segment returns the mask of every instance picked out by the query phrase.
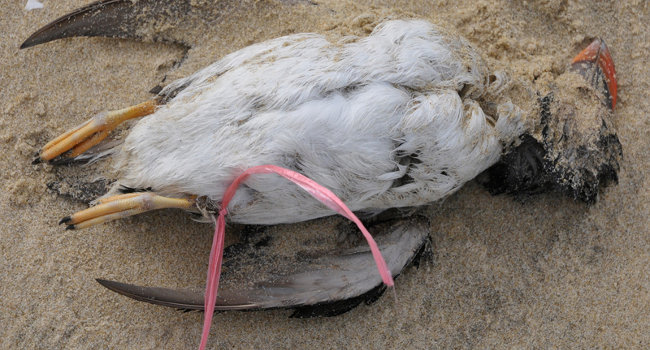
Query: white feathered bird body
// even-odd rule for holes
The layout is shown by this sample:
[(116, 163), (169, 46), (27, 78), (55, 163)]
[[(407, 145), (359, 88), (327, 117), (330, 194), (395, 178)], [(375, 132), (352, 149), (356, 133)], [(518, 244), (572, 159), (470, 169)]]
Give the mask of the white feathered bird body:
[[(229, 55), (191, 76), (172, 83), (162, 91), (161, 96), (184, 88), (167, 103), (135, 125), (118, 153), (119, 165), (123, 172), (118, 184), (139, 188), (149, 188), (166, 195), (190, 194), (204, 196), (218, 203), (230, 182), (245, 169), (256, 165), (271, 164), (296, 170), (330, 189), (355, 211), (422, 205), (449, 195), (499, 159), (504, 146), (524, 131), (519, 112), (487, 117), (477, 102), (488, 88), (487, 68), (478, 54), (463, 39), (445, 34), (429, 22), (417, 20), (384, 22), (365, 38), (347, 38), (338, 43), (329, 42), (322, 35), (304, 34), (290, 35), (247, 47)], [(289, 223), (330, 215), (331, 211), (298, 187), (276, 175), (256, 175), (245, 182), (228, 208), (231, 221), (249, 224)]]

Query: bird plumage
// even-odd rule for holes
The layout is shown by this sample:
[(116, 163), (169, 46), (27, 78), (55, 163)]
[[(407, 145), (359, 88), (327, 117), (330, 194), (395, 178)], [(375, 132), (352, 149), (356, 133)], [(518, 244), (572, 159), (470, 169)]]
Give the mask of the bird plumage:
[[(98, 205), (62, 219), (68, 228), (81, 228), (154, 209), (206, 207), (217, 210), (225, 187), (246, 168), (267, 163), (294, 169), (327, 186), (344, 199), (353, 210), (375, 211), (393, 207), (422, 205), (448, 195), (501, 158), (500, 162), (483, 174), (481, 181), (494, 193), (533, 193), (558, 190), (589, 203), (596, 200), (600, 188), (617, 179), (622, 152), (612, 120), (617, 90), (614, 63), (603, 40), (596, 39), (574, 59), (568, 70), (553, 79), (533, 82), (518, 79), (510, 85), (505, 72), (489, 72), (479, 55), (464, 39), (422, 20), (386, 21), (365, 38), (348, 37), (332, 43), (317, 34), (297, 34), (249, 46), (231, 54), (191, 76), (172, 83), (153, 100), (96, 117), (47, 143), (34, 160), (56, 163), (76, 159), (94, 145), (98, 144), (118, 123), (152, 113), (133, 128), (123, 144), (115, 149), (122, 176), (109, 193), (130, 192), (101, 199)], [(324, 243), (326, 249), (314, 247), (323, 219), (304, 231), (298, 247), (314, 250), (286, 252), (285, 237), (273, 243), (273, 235), (244, 242), (251, 250), (233, 249), (234, 255), (226, 259), (236, 273), (223, 292), (215, 305), (220, 309), (253, 309), (271, 307), (319, 307), (324, 303), (335, 302), (320, 314), (333, 315), (376, 295), (377, 276), (369, 272), (370, 252), (355, 249), (354, 257), (340, 244)], [(175, 25), (210, 25), (222, 17), (218, 7), (233, 5), (228, 1), (218, 3), (216, 14), (188, 0), (131, 1), (125, 0), (100, 0), (52, 22), (27, 39), (21, 48), (69, 36), (103, 36), (156, 39), (193, 45), (166, 31)], [(233, 221), (247, 223), (295, 222), (332, 213), (283, 180), (267, 175), (251, 177), (228, 209)], [(392, 274), (397, 274), (425, 246), (430, 224), (413, 216), (410, 220), (373, 228)], [(101, 281), (106, 287), (136, 299), (175, 307), (199, 309), (205, 304), (201, 294)], [(258, 264), (253, 277), (248, 269)], [(164, 31), (146, 30), (160, 25)], [(236, 8), (248, 7), (236, 0)]]
[[(420, 20), (396, 20), (383, 23), (367, 38), (347, 38), (335, 44), (316, 34), (300, 34), (283, 37), (250, 46), (227, 56), (193, 75), (170, 84), (161, 92), (161, 96), (182, 90), (154, 113), (138, 122), (127, 137), (118, 155), (118, 167), (125, 170), (118, 184), (132, 187), (151, 188), (162, 194), (197, 194), (218, 202), (230, 180), (244, 169), (261, 164), (273, 164), (299, 171), (330, 189), (344, 200), (352, 210), (370, 210), (426, 204), (450, 194), (498, 160), (504, 146), (524, 131), (520, 112), (513, 104), (501, 109), (509, 114), (487, 117), (477, 102), (488, 88), (487, 69), (480, 57), (465, 40), (443, 32), (428, 22)], [(332, 214), (327, 208), (313, 201), (308, 194), (272, 176), (259, 176), (247, 181), (228, 208), (232, 221), (250, 224), (271, 224), (301, 221)]]

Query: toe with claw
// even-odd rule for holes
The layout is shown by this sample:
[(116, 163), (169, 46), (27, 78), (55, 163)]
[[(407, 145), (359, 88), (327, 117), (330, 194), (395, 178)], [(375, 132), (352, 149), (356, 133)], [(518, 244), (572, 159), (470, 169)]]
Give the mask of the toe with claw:
[(67, 224), (67, 230), (80, 229), (102, 223), (119, 219), (138, 214), (151, 210), (168, 208), (189, 209), (194, 208), (195, 202), (195, 197), (191, 197), (187, 199), (164, 197), (151, 192), (138, 192), (118, 195), (100, 199), (97, 205), (87, 209), (78, 212), (70, 216), (67, 216), (60, 220), (59, 224)]
[(50, 161), (68, 152), (67, 157), (72, 158), (76, 157), (85, 152), (105, 139), (111, 131), (121, 123), (127, 120), (148, 115), (154, 112), (159, 103), (155, 100), (151, 100), (140, 104), (123, 109), (99, 114), (79, 126), (64, 133), (46, 144), (39, 152), (35, 162), (42, 161)]

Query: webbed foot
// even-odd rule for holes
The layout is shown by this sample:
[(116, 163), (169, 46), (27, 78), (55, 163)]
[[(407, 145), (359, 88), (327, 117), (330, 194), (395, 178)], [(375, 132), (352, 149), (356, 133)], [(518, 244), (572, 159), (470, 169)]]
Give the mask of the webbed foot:
[(69, 151), (67, 158), (71, 159), (76, 157), (85, 152), (105, 139), (111, 131), (120, 124), (127, 120), (144, 116), (153, 113), (158, 105), (157, 100), (151, 100), (140, 104), (123, 109), (100, 114), (88, 120), (75, 128), (67, 131), (45, 145), (38, 153), (34, 161), (36, 163), (43, 161), (49, 161)]
[(115, 220), (142, 213), (147, 211), (167, 208), (190, 209), (194, 207), (195, 202), (194, 197), (186, 198), (170, 198), (161, 196), (151, 192), (136, 192), (117, 195), (105, 198), (99, 199), (96, 205), (68, 216), (60, 220), (59, 224), (67, 224), (66, 229), (80, 229), (106, 222)]

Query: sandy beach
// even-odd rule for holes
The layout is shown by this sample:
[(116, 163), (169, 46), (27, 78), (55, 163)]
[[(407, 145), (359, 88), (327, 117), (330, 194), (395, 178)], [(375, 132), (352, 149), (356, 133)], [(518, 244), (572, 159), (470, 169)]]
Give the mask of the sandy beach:
[(397, 302), (387, 294), (372, 305), (363, 305), (343, 315), (331, 318), (289, 319), (290, 311), (228, 312), (215, 315), (208, 348), (250, 349), (293, 348), (445, 349), (450, 348), (650, 348), (650, 340), (650, 117), (650, 63), (650, 2), (635, 0), (593, 2), (588, 0), (484, 1), (373, 1), (321, 0), (288, 5), (269, 0), (250, 1), (213, 10), (214, 23), (195, 16), (170, 29), (171, 36), (190, 45), (103, 38), (70, 38), (19, 51), (20, 44), (35, 30), (91, 0), (43, 1), (44, 9), (25, 11), (26, 0), (5, 1), (0, 8), (0, 158), (0, 255), (0, 349), (81, 349), (100, 348), (181, 349), (198, 347), (203, 316), (129, 300), (98, 285), (96, 277), (139, 284), (175, 288), (204, 286), (213, 227), (195, 222), (182, 211), (156, 211), (79, 231), (66, 231), (57, 220), (88, 205), (71, 197), (78, 183), (96, 182), (99, 192), (114, 173), (109, 160), (86, 166), (31, 165), (33, 155), (45, 142), (99, 112), (126, 107), (149, 99), (151, 88), (187, 75), (233, 51), (256, 42), (297, 32), (317, 32), (336, 39), (348, 35), (366, 35), (381, 19), (411, 17), (428, 19), (463, 34), (479, 51), (492, 69), (505, 69), (524, 79), (559, 74), (592, 37), (606, 40), (616, 65), (619, 89), (615, 121), (624, 155), (618, 184), (603, 190), (597, 203), (588, 206), (558, 194), (519, 198), (492, 195), (472, 181), (453, 196), (426, 209), (431, 219), (432, 257), (416, 267), (409, 267), (396, 281)]

